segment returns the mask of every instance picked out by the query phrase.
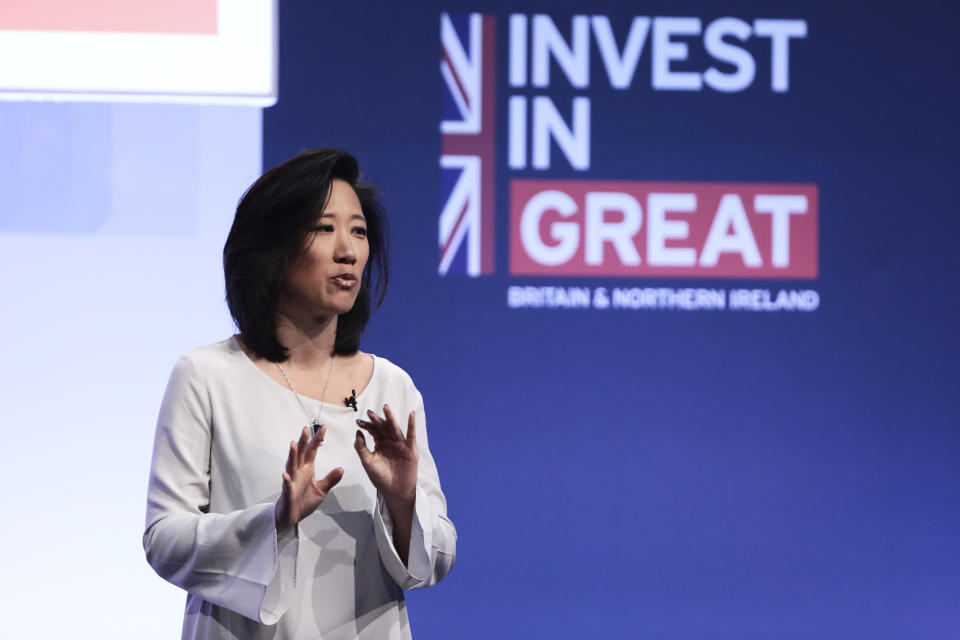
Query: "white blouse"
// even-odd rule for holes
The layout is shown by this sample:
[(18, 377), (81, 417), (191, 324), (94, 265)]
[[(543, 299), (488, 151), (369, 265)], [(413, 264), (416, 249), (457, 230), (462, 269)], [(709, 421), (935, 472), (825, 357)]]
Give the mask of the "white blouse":
[[(278, 537), (273, 517), (290, 443), (309, 421), (292, 391), (280, 385), (249, 360), (235, 338), (190, 351), (177, 362), (170, 377), (158, 419), (148, 493), (146, 525), (143, 542), (148, 562), (160, 576), (188, 591), (182, 637), (193, 639), (398, 639), (411, 637), (402, 590), (433, 585), (445, 576), (455, 563), (456, 532), (448, 516), (436, 466), (429, 450), (422, 397), (405, 371), (385, 359), (374, 356), (373, 378), (357, 397), (358, 412), (336, 401), (323, 404), (322, 421), (328, 427), (314, 464), (318, 479), (340, 465), (346, 473), (313, 514)], [(355, 420), (369, 409), (381, 415), (384, 403), (399, 417), (415, 411), (419, 459), (415, 509), (407, 567), (394, 549), (390, 514), (362, 467), (353, 445), (357, 428)], [(303, 396), (307, 410), (316, 414), (321, 402)], [(373, 449), (373, 438), (365, 431), (368, 446)]]

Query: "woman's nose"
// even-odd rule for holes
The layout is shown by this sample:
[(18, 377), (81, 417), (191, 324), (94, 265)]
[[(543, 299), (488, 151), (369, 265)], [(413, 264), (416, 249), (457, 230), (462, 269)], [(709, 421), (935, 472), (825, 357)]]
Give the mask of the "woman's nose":
[(338, 233), (335, 247), (334, 260), (339, 263), (347, 263), (351, 264), (356, 262), (357, 256), (349, 233)]

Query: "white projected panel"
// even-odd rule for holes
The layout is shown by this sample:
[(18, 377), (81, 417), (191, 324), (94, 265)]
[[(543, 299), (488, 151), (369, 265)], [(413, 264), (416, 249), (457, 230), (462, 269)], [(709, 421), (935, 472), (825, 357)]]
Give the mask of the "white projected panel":
[[(157, 413), (168, 375), (179, 353), (229, 336), (235, 331), (223, 300), (222, 250), (239, 196), (261, 172), (263, 114), (259, 108), (209, 105), (0, 102), (0, 319), (0, 352), (5, 363), (17, 363), (0, 371), (0, 422), (5, 434), (0, 449), (0, 480), (4, 506), (14, 519), (0, 530), (0, 549), (9, 550), (0, 566), (0, 600), (17, 614), (4, 620), (0, 638), (39, 638), (164, 640), (178, 637), (186, 593), (158, 577), (146, 562), (140, 540), (144, 530), (147, 481)], [(43, 449), (43, 472), (36, 464)]]
[(277, 0), (97, 0), (81, 3), (70, 0), (34, 0), (28, 3), (0, 2), (0, 59), (16, 63), (0, 65), (0, 100), (108, 101), (164, 102), (269, 106), (277, 101)]

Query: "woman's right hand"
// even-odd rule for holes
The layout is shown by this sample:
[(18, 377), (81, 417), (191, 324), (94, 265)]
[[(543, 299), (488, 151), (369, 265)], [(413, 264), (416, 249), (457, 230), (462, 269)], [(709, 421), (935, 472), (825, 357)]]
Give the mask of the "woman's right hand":
[(275, 520), (278, 533), (286, 531), (314, 512), (332, 488), (342, 479), (344, 470), (340, 467), (334, 469), (319, 481), (315, 480), (314, 463), (317, 451), (325, 434), (325, 427), (321, 427), (314, 436), (310, 438), (310, 427), (305, 427), (298, 442), (291, 442), (285, 472), (283, 476), (282, 493), (275, 506)]

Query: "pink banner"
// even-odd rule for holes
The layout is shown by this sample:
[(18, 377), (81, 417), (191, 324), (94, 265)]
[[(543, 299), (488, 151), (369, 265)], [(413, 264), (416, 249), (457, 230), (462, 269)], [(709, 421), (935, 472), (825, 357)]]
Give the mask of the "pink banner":
[(818, 274), (818, 188), (812, 184), (669, 182), (516, 179), (511, 182), (511, 220), (510, 273), (517, 275), (554, 275), (725, 278), (816, 278)]
[(91, 0), (83, 3), (72, 0), (1, 0), (0, 5), (0, 30), (146, 33), (169, 34), (216, 34), (218, 27), (218, 0)]

